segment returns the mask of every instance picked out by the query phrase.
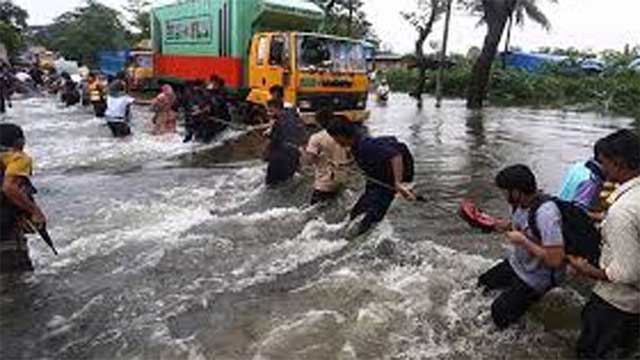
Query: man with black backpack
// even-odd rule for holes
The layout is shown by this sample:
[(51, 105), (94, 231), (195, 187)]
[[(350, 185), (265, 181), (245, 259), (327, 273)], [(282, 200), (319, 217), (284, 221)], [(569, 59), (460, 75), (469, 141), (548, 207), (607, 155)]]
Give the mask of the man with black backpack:
[[(544, 201), (538, 191), (535, 176), (526, 165), (513, 165), (502, 170), (496, 177), (496, 184), (503, 192), (513, 211), (510, 225), (503, 225), (507, 241), (513, 245), (507, 258), (479, 277), (479, 284), (489, 290), (504, 290), (491, 306), (491, 314), (494, 322), (498, 328), (504, 329), (522, 317), (529, 307), (543, 297), (545, 293), (554, 287), (562, 280), (565, 252), (562, 224), (562, 215), (558, 206), (552, 201)], [(532, 227), (537, 227), (535, 234)], [(534, 219), (535, 225), (531, 224)]]
[(602, 228), (602, 254), (599, 264), (594, 264), (583, 257), (570, 255), (568, 259), (572, 269), (577, 273), (596, 280), (592, 295), (582, 312), (582, 328), (577, 347), (578, 357), (582, 359), (630, 358), (637, 349), (640, 337), (640, 140), (638, 135), (629, 130), (621, 130), (607, 137), (600, 154), (600, 160), (609, 180), (621, 184), (608, 200), (612, 204), (607, 212)]
[(364, 173), (366, 177), (365, 191), (351, 211), (350, 216), (352, 220), (364, 214), (364, 219), (360, 222), (357, 235), (363, 234), (383, 219), (397, 193), (409, 200), (416, 200), (416, 195), (405, 183), (413, 181), (413, 159), (406, 145), (400, 142), (394, 137), (371, 137), (364, 135), (358, 127), (346, 120), (334, 122), (327, 130), (337, 143), (351, 151), (359, 167)]

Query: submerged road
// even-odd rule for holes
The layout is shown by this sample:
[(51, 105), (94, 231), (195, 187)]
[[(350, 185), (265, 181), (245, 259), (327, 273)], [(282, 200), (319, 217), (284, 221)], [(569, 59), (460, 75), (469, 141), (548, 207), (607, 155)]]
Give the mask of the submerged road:
[[(472, 230), (455, 215), (460, 198), (471, 195), (492, 213), (507, 215), (508, 209), (490, 182), (499, 168), (519, 161), (531, 165), (545, 190), (556, 191), (565, 168), (573, 161), (588, 158), (594, 140), (618, 128), (634, 126), (631, 120), (585, 113), (493, 107), (480, 112), (467, 111), (461, 101), (446, 101), (438, 111), (428, 99), (421, 114), (407, 95), (393, 95), (387, 108), (371, 104), (372, 118), (367, 124), (374, 135), (395, 135), (410, 146), (416, 158), (418, 192), (425, 195), (434, 205), (396, 200), (386, 220), (365, 240), (351, 244), (340, 237), (344, 219), (362, 184), (357, 179), (331, 209), (309, 209), (311, 178), (300, 176), (282, 189), (268, 190), (264, 186), (265, 165), (257, 159), (259, 151), (256, 138), (238, 131), (225, 132), (213, 145), (183, 144), (179, 135), (152, 137), (146, 126), (152, 116), (143, 108), (135, 108), (134, 137), (122, 141), (111, 138), (107, 127), (84, 108), (63, 109), (51, 97), (16, 100), (12, 112), (3, 120), (18, 123), (26, 130), (28, 152), (35, 158), (39, 200), (48, 215), (50, 231), (60, 253), (57, 257), (37, 238), (29, 242), (37, 271), (29, 276), (0, 276), (0, 359), (400, 359), (571, 358), (580, 308), (585, 297), (572, 288), (554, 290), (526, 320), (502, 333), (494, 330), (488, 310), (493, 295), (483, 296), (476, 288), (476, 277), (500, 258), (504, 249), (500, 238)], [(382, 251), (392, 242), (393, 251)]]

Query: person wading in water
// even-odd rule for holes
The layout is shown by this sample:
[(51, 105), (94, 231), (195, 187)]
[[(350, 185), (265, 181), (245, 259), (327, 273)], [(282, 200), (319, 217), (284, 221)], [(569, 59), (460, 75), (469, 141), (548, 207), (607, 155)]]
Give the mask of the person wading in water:
[(351, 220), (357, 219), (361, 215), (365, 215), (363, 220), (359, 223), (359, 227), (356, 235), (361, 235), (383, 220), (397, 193), (406, 199), (412, 201), (416, 200), (416, 195), (405, 183), (413, 180), (413, 169), (409, 165), (413, 162), (411, 154), (406, 146), (393, 137), (373, 137), (365, 136), (359, 128), (344, 118), (328, 127), (327, 131), (336, 142), (345, 148), (350, 150), (354, 157), (357, 164), (366, 176), (366, 182), (365, 191), (359, 199), (350, 214)]
[(25, 143), (25, 137), (21, 128), (14, 124), (0, 124), (0, 177), (2, 186), (0, 196), (0, 273), (22, 272), (33, 271), (33, 266), (30, 258), (24, 229), (29, 221), (36, 226), (44, 226), (46, 222), (46, 216), (32, 198), (36, 191), (29, 180), (32, 174), (32, 159), (23, 150)]

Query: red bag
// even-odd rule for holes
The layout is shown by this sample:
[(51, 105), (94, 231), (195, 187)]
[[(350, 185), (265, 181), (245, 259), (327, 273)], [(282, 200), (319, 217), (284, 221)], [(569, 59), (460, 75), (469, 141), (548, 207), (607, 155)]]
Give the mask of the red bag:
[(495, 231), (498, 220), (479, 209), (473, 201), (469, 199), (464, 199), (460, 204), (459, 210), (459, 214), (467, 223), (473, 227), (478, 228), (485, 232), (490, 232)]

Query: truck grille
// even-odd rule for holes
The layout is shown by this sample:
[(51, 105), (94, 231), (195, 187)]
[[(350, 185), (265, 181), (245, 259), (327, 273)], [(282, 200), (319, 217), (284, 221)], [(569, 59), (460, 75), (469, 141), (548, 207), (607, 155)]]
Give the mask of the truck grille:
[(367, 97), (368, 93), (334, 93), (330, 94), (324, 93), (302, 93), (298, 95), (298, 101), (297, 105), (301, 112), (314, 112), (323, 109), (329, 109), (335, 111), (358, 110), (362, 110), (366, 108)]

